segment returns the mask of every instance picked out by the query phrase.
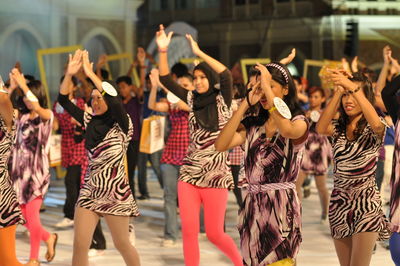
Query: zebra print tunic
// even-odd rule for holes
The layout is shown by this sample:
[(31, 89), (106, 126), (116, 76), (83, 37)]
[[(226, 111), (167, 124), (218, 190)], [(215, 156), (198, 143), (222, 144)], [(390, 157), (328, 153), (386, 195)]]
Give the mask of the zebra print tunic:
[(333, 148), (334, 170), (334, 188), (331, 195), (329, 210), (329, 218), (331, 233), (334, 239), (338, 239), (348, 237), (361, 232), (379, 232), (378, 240), (384, 240), (389, 238), (388, 222), (382, 210), (382, 204), (379, 192), (375, 181), (375, 177), (377, 165), (378, 151), (382, 144), (383, 139), (379, 138), (368, 124), (362, 134), (355, 141), (349, 141), (344, 132), (339, 132), (338, 125), (338, 121), (334, 119)]
[[(129, 129), (126, 135), (116, 122), (108, 132), (102, 141), (94, 148), (88, 151), (88, 169), (85, 178), (84, 184), (80, 191), (79, 199), (76, 206), (88, 209), (101, 215), (105, 214), (121, 216), (138, 216), (139, 214), (137, 206), (131, 192), (128, 179), (125, 172), (124, 157), (126, 153), (129, 142), (133, 134), (133, 127), (131, 119), (129, 117)], [(85, 129), (93, 116), (85, 111), (84, 116), (84, 125)]]
[(11, 130), (12, 131), (8, 131), (6, 126), (2, 118), (0, 116), (0, 228), (11, 226), (16, 224), (20, 224), (24, 223), (19, 205), (17, 199), (16, 194), (13, 188), (8, 169), (7, 165), (13, 144), (15, 140), (16, 132), (16, 126), (14, 118), (13, 123)]
[[(214, 132), (209, 131), (203, 128), (197, 123), (193, 112), (189, 112), (189, 123), (190, 141), (187, 153), (180, 171), (180, 175), (179, 180), (200, 187), (233, 189), (234, 187), (233, 179), (228, 160), (228, 152), (217, 152), (214, 146), (215, 141), (221, 130), (232, 116), (232, 110), (226, 104), (220, 92), (216, 97), (219, 123), (219, 130)], [(189, 107), (193, 108), (193, 94), (190, 90), (187, 96), (187, 100)]]

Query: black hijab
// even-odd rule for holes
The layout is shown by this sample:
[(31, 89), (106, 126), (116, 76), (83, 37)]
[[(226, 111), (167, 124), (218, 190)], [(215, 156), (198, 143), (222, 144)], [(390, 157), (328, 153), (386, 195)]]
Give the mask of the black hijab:
[(193, 103), (193, 110), (196, 121), (201, 127), (205, 129), (213, 132), (218, 131), (219, 127), (218, 122), (218, 112), (217, 107), (216, 98), (219, 92), (216, 86), (219, 82), (219, 78), (216, 72), (211, 69), (209, 65), (203, 62), (194, 67), (194, 71), (199, 70), (203, 72), (208, 80), (209, 88), (207, 92), (201, 94), (195, 91), (193, 92), (194, 96)]
[[(101, 115), (94, 115), (87, 126), (85, 134), (85, 148), (89, 150), (93, 149), (102, 141), (108, 132), (113, 126), (116, 121), (112, 116), (111, 111), (108, 107), (107, 111)], [(110, 106), (108, 103), (108, 98), (106, 94), (103, 97), (107, 105)], [(89, 101), (87, 105), (91, 106), (91, 101)]]

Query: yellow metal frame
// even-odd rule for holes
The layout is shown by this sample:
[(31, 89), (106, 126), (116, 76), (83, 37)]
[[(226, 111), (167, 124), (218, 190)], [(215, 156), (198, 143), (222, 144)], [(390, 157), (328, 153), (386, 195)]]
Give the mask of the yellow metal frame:
[(248, 65), (256, 65), (256, 63), (265, 64), (267, 64), (271, 62), (270, 58), (247, 58), (245, 59), (241, 59), (240, 61), (243, 78), (245, 85), (248, 81), (248, 75), (246, 67)]
[(322, 67), (326, 64), (325, 61), (317, 60), (305, 60), (304, 62), (303, 73), (303, 77), (306, 78), (307, 78), (308, 71), (308, 67), (312, 66), (317, 67)]
[[(117, 61), (125, 59), (129, 61), (130, 64), (134, 63), (133, 62), (133, 55), (130, 53), (122, 53), (120, 54), (115, 54), (107, 55), (107, 62), (105, 66), (106, 70), (109, 72), (109, 76), (111, 80), (113, 79), (112, 76), (112, 74), (110, 70), (109, 62), (112, 61)], [(136, 68), (134, 68), (132, 69), (132, 73), (134, 80), (135, 83), (139, 88), (140, 84), (140, 80), (139, 75), (137, 72)]]
[(183, 64), (194, 64), (195, 62), (196, 61), (200, 62), (204, 61), (203, 59), (196, 57), (192, 57), (190, 58), (181, 58), (179, 62)]
[(37, 57), (40, 74), (40, 77), (45, 90), (47, 99), (49, 104), (49, 106), (51, 106), (51, 102), (49, 94), (49, 90), (47, 82), (46, 73), (46, 69), (45, 69), (43, 57), (46, 55), (61, 54), (73, 52), (77, 50), (78, 49), (82, 49), (82, 45), (73, 45), (75, 46), (70, 46), (56, 47), (44, 49), (38, 49), (37, 52)]

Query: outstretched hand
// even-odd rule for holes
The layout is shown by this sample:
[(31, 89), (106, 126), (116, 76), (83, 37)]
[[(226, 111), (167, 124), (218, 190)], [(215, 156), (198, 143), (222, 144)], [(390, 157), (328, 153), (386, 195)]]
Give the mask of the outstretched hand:
[(89, 58), (89, 54), (87, 50), (86, 50), (82, 52), (82, 61), (83, 69), (86, 75), (89, 76), (92, 74), (94, 74), (93, 69), (93, 63), (90, 62)]
[(13, 79), (15, 83), (17, 83), (20, 88), (23, 88), (21, 87), (26, 86), (26, 80), (24, 76), (17, 68), (13, 68), (10, 75), (11, 79)]
[(257, 81), (251, 86), (248, 97), (249, 101), (251, 105), (254, 105), (259, 102), (262, 97), (265, 94), (260, 86), (260, 81)]
[(357, 85), (348, 79), (352, 76), (347, 73), (345, 70), (332, 69), (327, 70), (330, 72), (329, 76), (330, 80), (334, 83), (335, 86), (339, 86), (344, 88), (346, 90), (354, 90)]
[(66, 74), (70, 75), (74, 75), (81, 69), (82, 65), (82, 55), (83, 51), (79, 49), (75, 51), (74, 55), (69, 54), (69, 60), (66, 72)]
[(384, 64), (385, 64), (389, 65), (391, 62), (391, 57), (392, 51), (389, 45), (386, 45), (383, 49), (383, 54)]
[(194, 54), (198, 56), (201, 52), (200, 48), (199, 48), (198, 44), (193, 38), (190, 34), (186, 34), (186, 37), (189, 42), (190, 45)]
[(294, 47), (291, 51), (291, 53), (286, 57), (280, 60), (280, 63), (286, 65), (290, 64), (292, 62), (296, 55), (296, 50)]
[(150, 73), (149, 78), (150, 76), (151, 86), (152, 84), (151, 88), (153, 89), (157, 89), (160, 84), (159, 77), (159, 73), (158, 69), (154, 68), (153, 68)]
[(260, 70), (261, 76), (261, 78), (265, 79), (268, 83), (269, 82), (272, 80), (272, 77), (270, 73), (266, 67), (266, 66), (259, 63), (256, 63), (255, 69), (256, 68), (259, 72)]
[(168, 33), (168, 35), (165, 33), (163, 24), (160, 24), (159, 29), (160, 30), (156, 32), (156, 42), (158, 46), (159, 49), (167, 49), (170, 43), (173, 33), (172, 31)]
[(351, 69), (352, 73), (354, 73), (358, 72), (358, 56), (355, 56), (352, 61), (351, 64)]

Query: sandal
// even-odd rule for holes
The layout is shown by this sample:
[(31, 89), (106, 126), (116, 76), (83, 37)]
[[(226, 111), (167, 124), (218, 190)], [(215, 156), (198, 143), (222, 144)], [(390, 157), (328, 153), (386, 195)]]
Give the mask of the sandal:
[(45, 256), (48, 263), (49, 262), (53, 261), (53, 260), (56, 254), (56, 247), (58, 239), (58, 234), (56, 233), (51, 234), (55, 236), (55, 238), (53, 244), (53, 254), (51, 255), (50, 256), (49, 251), (47, 251)]

